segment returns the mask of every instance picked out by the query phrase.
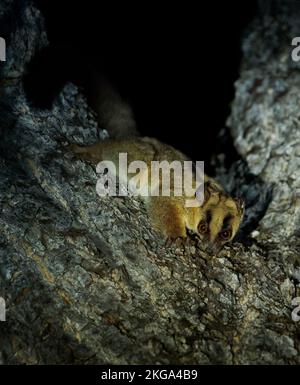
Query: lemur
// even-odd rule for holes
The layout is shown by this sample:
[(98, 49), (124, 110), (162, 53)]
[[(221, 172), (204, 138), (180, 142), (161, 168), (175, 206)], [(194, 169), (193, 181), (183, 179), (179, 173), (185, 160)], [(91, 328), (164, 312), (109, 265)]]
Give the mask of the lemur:
[[(216, 254), (224, 244), (232, 240), (238, 230), (244, 215), (244, 202), (239, 198), (234, 198), (228, 195), (220, 185), (213, 179), (205, 175), (204, 184), (204, 196), (203, 205), (196, 207), (185, 207), (185, 201), (188, 197), (185, 193), (181, 196), (174, 196), (171, 191), (171, 196), (150, 196), (142, 197), (145, 201), (148, 212), (155, 228), (159, 230), (162, 234), (170, 239), (183, 238), (188, 236), (188, 230), (196, 234), (200, 239), (204, 247), (208, 252)], [(135, 160), (144, 161), (149, 167), (152, 160), (166, 160), (170, 162), (177, 160), (182, 162), (190, 160), (187, 156), (169, 145), (162, 143), (157, 139), (138, 136), (138, 131), (131, 106), (123, 100), (115, 88), (102, 76), (92, 70), (89, 89), (90, 103), (98, 116), (99, 125), (108, 131), (110, 138), (90, 146), (84, 147), (74, 144), (69, 147), (76, 155), (95, 164), (103, 160), (117, 162), (120, 153), (128, 153), (128, 163)]]

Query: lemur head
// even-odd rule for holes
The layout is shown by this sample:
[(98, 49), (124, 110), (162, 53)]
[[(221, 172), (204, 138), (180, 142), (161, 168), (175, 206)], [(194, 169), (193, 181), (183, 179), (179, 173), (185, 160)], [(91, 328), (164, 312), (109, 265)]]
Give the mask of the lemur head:
[(210, 254), (217, 254), (224, 244), (232, 240), (237, 232), (243, 218), (244, 212), (244, 201), (240, 198), (233, 198), (217, 187), (219, 185), (206, 181), (204, 191), (205, 195), (201, 218), (198, 225), (198, 233), (205, 246), (205, 250)]

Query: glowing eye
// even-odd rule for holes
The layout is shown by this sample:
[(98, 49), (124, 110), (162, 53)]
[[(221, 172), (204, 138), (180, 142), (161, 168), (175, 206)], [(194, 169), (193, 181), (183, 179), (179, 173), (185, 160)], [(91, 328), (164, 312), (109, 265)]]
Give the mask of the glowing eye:
[(231, 236), (231, 231), (229, 230), (225, 230), (220, 233), (220, 237), (224, 240), (226, 240), (230, 238)]
[(200, 223), (198, 227), (198, 231), (203, 234), (207, 232), (208, 228), (208, 226), (206, 222), (204, 221), (200, 222)]

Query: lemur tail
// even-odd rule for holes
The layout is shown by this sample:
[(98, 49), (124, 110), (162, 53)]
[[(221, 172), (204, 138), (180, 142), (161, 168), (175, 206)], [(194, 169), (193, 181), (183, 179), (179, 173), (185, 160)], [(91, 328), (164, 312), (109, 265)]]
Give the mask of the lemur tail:
[(127, 102), (123, 100), (117, 90), (113, 86), (110, 81), (93, 68), (90, 68), (90, 78), (88, 87), (89, 89), (89, 96), (91, 107), (94, 109), (98, 116), (98, 122), (100, 127), (107, 130), (111, 138), (124, 138), (126, 137), (139, 136), (132, 108)]

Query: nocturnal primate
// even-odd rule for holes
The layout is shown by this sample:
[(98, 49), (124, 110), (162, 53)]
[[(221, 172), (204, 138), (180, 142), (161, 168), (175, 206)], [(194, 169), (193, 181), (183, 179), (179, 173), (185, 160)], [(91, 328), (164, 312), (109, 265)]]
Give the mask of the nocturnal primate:
[[(204, 200), (202, 206), (194, 207), (186, 207), (185, 203), (187, 198), (192, 198), (185, 195), (179, 196), (151, 196), (143, 197), (150, 217), (154, 225), (162, 234), (171, 239), (186, 238), (189, 230), (199, 236), (204, 246), (208, 251), (216, 253), (224, 244), (232, 240), (238, 230), (244, 214), (244, 202), (239, 198), (231, 198), (216, 181), (209, 177), (205, 176), (204, 185)], [(103, 127), (103, 123), (114, 139), (105, 140), (88, 147), (83, 147), (73, 144), (69, 148), (80, 157), (96, 164), (103, 160), (112, 161), (117, 165), (120, 153), (128, 153), (128, 163), (136, 160), (143, 161), (150, 167), (150, 162), (155, 160), (171, 162), (175, 160), (184, 161), (190, 160), (184, 154), (170, 146), (162, 143), (156, 139), (145, 137), (138, 137), (132, 110), (120, 97), (107, 81), (99, 77), (94, 82), (96, 87), (91, 94), (92, 105), (98, 114)]]

